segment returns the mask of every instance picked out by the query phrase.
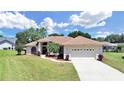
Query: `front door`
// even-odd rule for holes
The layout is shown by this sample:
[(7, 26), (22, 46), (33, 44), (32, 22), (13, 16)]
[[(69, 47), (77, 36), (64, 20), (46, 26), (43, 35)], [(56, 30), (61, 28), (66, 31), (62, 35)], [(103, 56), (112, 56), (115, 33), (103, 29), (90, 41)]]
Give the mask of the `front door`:
[(47, 48), (46, 47), (42, 47), (42, 54), (46, 54), (47, 52)]
[(31, 50), (31, 54), (36, 54), (36, 47), (32, 47)]

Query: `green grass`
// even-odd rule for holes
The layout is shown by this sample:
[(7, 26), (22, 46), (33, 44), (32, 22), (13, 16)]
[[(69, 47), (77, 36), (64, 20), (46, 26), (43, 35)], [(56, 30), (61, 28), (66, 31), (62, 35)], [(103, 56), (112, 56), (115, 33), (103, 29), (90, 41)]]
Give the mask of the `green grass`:
[(65, 80), (66, 81), (79, 80), (79, 78), (76, 72), (76, 71), (71, 63), (58, 63), (52, 62), (48, 60), (42, 59), (40, 57), (34, 56), (25, 56), (27, 55), (16, 56), (16, 52), (14, 51), (7, 51), (4, 50), (0, 51), (0, 80), (37, 80), (35, 81), (40, 80), (63, 80), (61, 81)]
[(0, 57), (5, 56), (12, 56), (16, 55), (16, 51), (10, 50), (0, 50)]
[(124, 73), (124, 59), (122, 59), (122, 56), (124, 56), (124, 53), (120, 53), (110, 52), (105, 52), (104, 55), (104, 63), (109, 65), (115, 68)]
[(124, 46), (122, 46), (122, 51), (124, 54)]

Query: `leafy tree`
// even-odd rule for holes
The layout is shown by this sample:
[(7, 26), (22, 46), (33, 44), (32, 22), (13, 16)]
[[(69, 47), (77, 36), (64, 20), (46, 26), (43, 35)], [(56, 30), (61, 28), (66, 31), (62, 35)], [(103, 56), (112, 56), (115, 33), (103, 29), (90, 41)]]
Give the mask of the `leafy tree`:
[(112, 34), (108, 36), (105, 38), (105, 42), (106, 41), (113, 43), (123, 43), (124, 41), (124, 34), (118, 35), (120, 34)]
[(15, 46), (16, 52), (17, 50), (17, 55), (21, 55), (21, 51), (22, 51), (24, 47), (21, 43), (17, 43)]
[(27, 43), (35, 41), (41, 38), (42, 38), (46, 37), (47, 33), (46, 34), (46, 29), (44, 28), (35, 29), (31, 27), (31, 28), (28, 29), (23, 32), (20, 32), (16, 34), (16, 38), (17, 38), (16, 42), (16, 46), (15, 49), (16, 49), (19, 55), (20, 50), (21, 52), (25, 44), (27, 44)]
[(59, 44), (55, 43), (48, 43), (47, 48), (49, 52), (58, 53), (60, 48)]
[(97, 37), (96, 40), (101, 42), (106, 40), (105, 39), (104, 37), (103, 37)]
[(31, 29), (27, 29), (24, 33), (24, 36), (27, 38), (25, 38), (27, 42), (30, 42), (38, 40), (38, 39), (46, 37), (46, 33), (47, 35), (46, 30), (47, 29), (42, 28), (38, 29), (30, 28)]
[(121, 52), (122, 51), (122, 47), (121, 46), (117, 46), (116, 48), (116, 52)]
[(79, 31), (72, 31), (74, 32), (70, 32), (68, 35), (69, 37), (73, 37), (74, 38), (78, 36), (83, 36), (87, 38), (91, 38), (91, 35), (90, 34)]
[(95, 38), (90, 38), (93, 40), (98, 40)]
[(3, 37), (3, 35), (0, 35), (0, 37)]
[(64, 34), (52, 33), (54, 34), (49, 34), (49, 36), (64, 36)]

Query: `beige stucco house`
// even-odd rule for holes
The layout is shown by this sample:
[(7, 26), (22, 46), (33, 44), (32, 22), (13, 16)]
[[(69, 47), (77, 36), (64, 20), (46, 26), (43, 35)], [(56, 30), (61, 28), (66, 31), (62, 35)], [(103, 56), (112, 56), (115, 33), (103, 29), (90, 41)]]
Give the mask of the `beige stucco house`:
[(58, 43), (60, 46), (60, 54), (61, 54), (63, 59), (65, 59), (66, 55), (69, 55), (70, 60), (72, 58), (88, 57), (96, 57), (97, 54), (103, 54), (102, 45), (103, 44), (97, 41), (93, 40), (80, 36), (79, 36), (75, 38), (68, 37), (62, 36), (51, 36), (49, 37), (45, 37), (47, 38), (40, 39), (34, 42), (29, 43), (25, 45), (26, 47), (26, 51), (28, 55), (34, 54), (38, 52), (39, 51), (41, 55), (45, 55), (48, 51), (47, 50), (47, 44), (50, 42)]

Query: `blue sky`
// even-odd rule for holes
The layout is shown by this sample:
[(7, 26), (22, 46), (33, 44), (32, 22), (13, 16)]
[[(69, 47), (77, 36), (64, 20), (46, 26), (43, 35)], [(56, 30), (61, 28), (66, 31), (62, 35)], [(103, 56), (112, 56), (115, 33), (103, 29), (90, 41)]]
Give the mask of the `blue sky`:
[(0, 12), (0, 34), (1, 34), (8, 37), (15, 37), (16, 33), (19, 32), (23, 31), (31, 27), (36, 27), (34, 28), (42, 27), (42, 26), (46, 28), (49, 34), (54, 33), (62, 33), (66, 35), (70, 32), (74, 31), (75, 30), (79, 30), (83, 32), (87, 32), (93, 36), (91, 37), (104, 37), (110, 34), (119, 34), (124, 33), (124, 12), (115, 12), (97, 11), (99, 12), (94, 11), (90, 12), (72, 11), (65, 11), (67, 12), (61, 11), (62, 12), (56, 11), (51, 11), (53, 12), (45, 11), (26, 11), (22, 12)]

